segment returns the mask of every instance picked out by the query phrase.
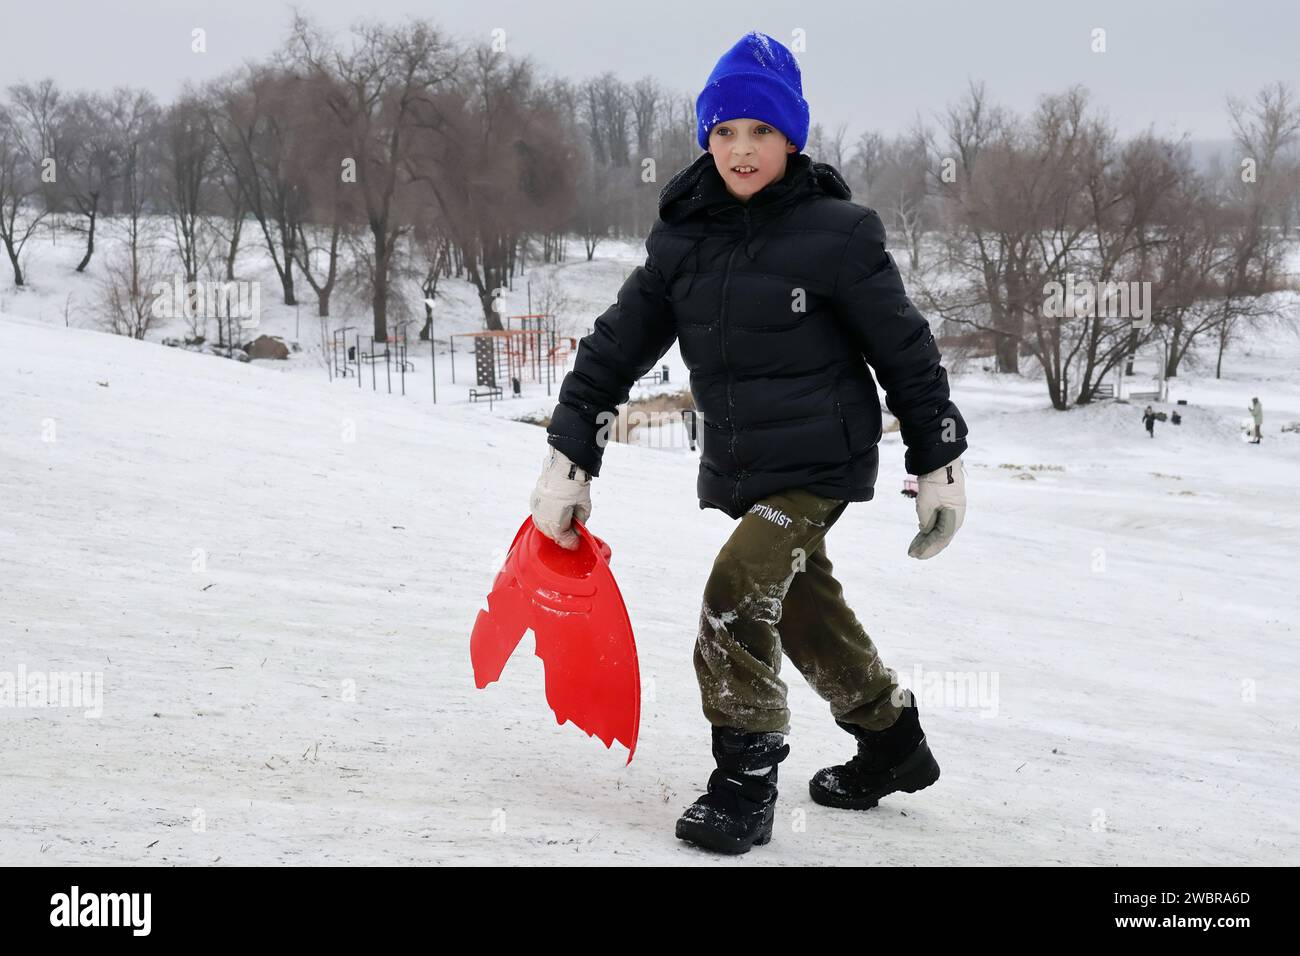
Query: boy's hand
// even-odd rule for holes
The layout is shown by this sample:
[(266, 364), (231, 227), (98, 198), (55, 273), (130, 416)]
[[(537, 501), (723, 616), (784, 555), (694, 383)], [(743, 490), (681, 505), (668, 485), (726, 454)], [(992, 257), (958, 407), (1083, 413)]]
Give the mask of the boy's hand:
[(530, 507), (534, 524), (541, 532), (566, 549), (573, 550), (578, 547), (579, 536), (572, 528), (572, 519), (586, 523), (591, 514), (590, 475), (553, 446), (548, 446), (548, 452), (543, 463), (543, 470), (530, 499)]
[(914, 538), (908, 550), (909, 556), (920, 559), (928, 559), (946, 548), (963, 522), (966, 505), (963, 464), (960, 456), (952, 462), (924, 475), (918, 477), (918, 493), (915, 500), (920, 532)]

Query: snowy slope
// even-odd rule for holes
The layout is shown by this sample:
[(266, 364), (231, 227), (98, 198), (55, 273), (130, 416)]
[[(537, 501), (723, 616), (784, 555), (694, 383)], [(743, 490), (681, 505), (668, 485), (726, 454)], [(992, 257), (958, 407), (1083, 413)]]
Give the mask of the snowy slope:
[[(694, 455), (612, 445), (594, 489), (593, 529), (606, 538), (637, 635), (646, 690), (637, 759), (555, 721), (543, 702), (541, 665), (528, 638), (499, 683), (475, 690), (467, 657), (470, 628), (525, 507), (545, 449), (542, 431), (480, 406), (448, 407), (167, 348), (8, 316), (0, 317), (0, 670), (102, 672), (103, 717), (46, 708), (0, 709), (6, 783), (0, 790), (0, 863), (57, 863), (720, 863), (672, 838), (673, 820), (701, 790), (712, 764), (690, 660), (705, 577), (733, 523), (696, 503)], [(795, 713), (774, 841), (739, 863), (1241, 864), (1290, 862), (1300, 845), (1300, 655), (1295, 634), (1299, 436), (1276, 433), (1281, 420), (1300, 418), (1294, 342), (1276, 378), (1231, 381), (1177, 385), (1206, 402), (1148, 440), (1133, 406), (1103, 405), (1062, 416), (1044, 408), (1040, 384), (954, 375), (954, 393), (971, 427), (968, 519), (951, 549), (928, 563), (905, 558), (916, 516), (900, 488), (902, 447), (886, 435), (877, 501), (851, 506), (827, 540), (837, 576), (891, 666), (921, 694), (922, 719), (944, 773), (938, 785), (861, 815), (812, 805), (805, 782), (815, 769), (847, 757), (851, 744), (791, 665), (784, 668)], [(972, 673), (995, 698), (946, 702), (926, 697), (925, 680)], [(1268, 414), (1263, 445), (1240, 443), (1234, 425), (1255, 393)]]

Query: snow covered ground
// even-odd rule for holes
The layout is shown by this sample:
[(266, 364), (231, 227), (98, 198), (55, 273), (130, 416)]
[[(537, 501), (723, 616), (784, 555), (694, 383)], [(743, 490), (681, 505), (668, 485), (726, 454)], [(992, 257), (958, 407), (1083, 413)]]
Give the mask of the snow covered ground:
[[(1232, 348), (1222, 381), (1198, 371), (1175, 382), (1171, 397), (1188, 399), (1182, 426), (1160, 423), (1149, 440), (1134, 406), (1107, 403), (1063, 414), (1047, 409), (1041, 383), (974, 371), (952, 376), (955, 397), (970, 425), (967, 521), (949, 551), (926, 563), (906, 558), (916, 516), (902, 488), (902, 448), (896, 433), (885, 435), (877, 500), (849, 507), (826, 544), (847, 596), (902, 681), (919, 692), (922, 720), (944, 774), (936, 786), (857, 815), (811, 804), (806, 778), (851, 753), (851, 742), (791, 665), (785, 666), (794, 715), (774, 842), (736, 861), (709, 856), (674, 839), (673, 820), (701, 791), (713, 763), (690, 660), (705, 577), (733, 522), (696, 504), (693, 453), (613, 444), (593, 491), (593, 529), (607, 540), (635, 629), (645, 692), (636, 760), (554, 720), (542, 697), (542, 667), (527, 637), (499, 683), (475, 690), (467, 651), (471, 627), (526, 505), (546, 447), (541, 429), (510, 418), (554, 406), (537, 385), (526, 399), (470, 406), (439, 370), (439, 406), (410, 383), (406, 399), (330, 379), (309, 347), (286, 363), (238, 363), (64, 326), (53, 260), (32, 269), (34, 291), (2, 294), (0, 341), (0, 675), (86, 672), (103, 681), (99, 716), (92, 707), (0, 707), (6, 779), (0, 790), (0, 863), (479, 863), (1286, 864), (1300, 848), (1300, 654), (1295, 623), (1300, 434), (1278, 432), (1283, 421), (1300, 421), (1300, 341), (1283, 331)], [(630, 244), (619, 258), (568, 266), (590, 325), (638, 254)], [(1249, 446), (1236, 434), (1252, 395), (1265, 405), (1265, 442)], [(265, 320), (279, 333), (295, 318), (280, 307)], [(474, 327), (472, 302), (447, 322)], [(943, 697), (945, 678), (977, 692)], [(676, 384), (686, 383), (675, 349), (668, 357)]]

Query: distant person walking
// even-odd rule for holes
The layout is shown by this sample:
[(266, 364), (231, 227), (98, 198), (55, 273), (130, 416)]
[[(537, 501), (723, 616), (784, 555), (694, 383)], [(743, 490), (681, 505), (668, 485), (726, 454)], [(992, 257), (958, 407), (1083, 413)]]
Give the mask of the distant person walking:
[(1143, 423), (1150, 437), (1154, 438), (1154, 424), (1156, 420), (1156, 415), (1151, 406), (1149, 404), (1145, 409), (1143, 415)]
[(1262, 434), (1261, 428), (1262, 424), (1262, 406), (1257, 396), (1252, 399), (1252, 403), (1249, 408), (1254, 424), (1254, 436), (1251, 443), (1258, 444), (1261, 442)]

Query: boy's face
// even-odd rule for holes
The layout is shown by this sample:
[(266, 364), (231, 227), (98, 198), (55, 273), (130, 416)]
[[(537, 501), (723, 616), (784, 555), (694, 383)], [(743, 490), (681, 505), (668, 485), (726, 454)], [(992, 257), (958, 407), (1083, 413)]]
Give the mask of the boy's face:
[[(771, 125), (758, 120), (741, 118), (718, 123), (709, 133), (709, 151), (728, 191), (743, 203), (767, 185), (782, 178), (786, 170), (786, 156), (797, 152), (795, 145)], [(738, 167), (754, 170), (747, 173), (738, 172)]]

